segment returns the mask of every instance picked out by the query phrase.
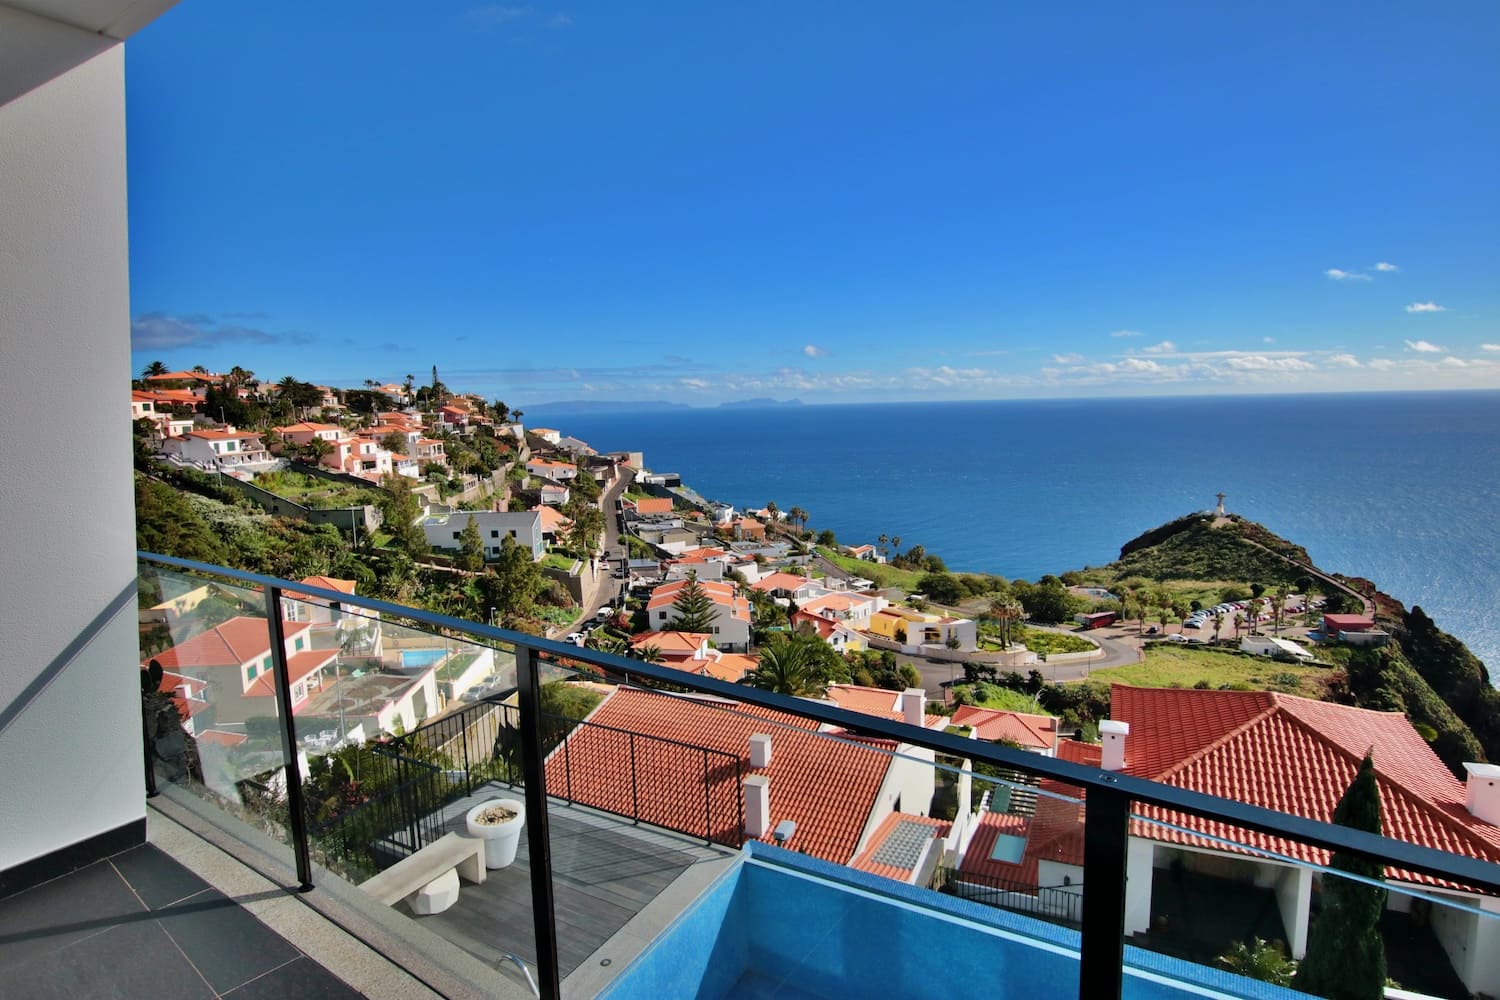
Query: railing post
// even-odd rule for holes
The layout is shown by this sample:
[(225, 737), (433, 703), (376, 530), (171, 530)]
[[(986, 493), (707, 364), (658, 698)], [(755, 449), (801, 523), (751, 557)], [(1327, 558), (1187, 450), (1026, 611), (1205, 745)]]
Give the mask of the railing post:
[(1080, 974), (1079, 1000), (1118, 1000), (1121, 994), (1123, 970), (1123, 936), (1125, 907), (1130, 798), (1122, 792), (1095, 787), (1089, 791), (1085, 801), (1084, 841), (1085, 890), (1082, 899)]
[(628, 734), (629, 740), (629, 754), (631, 774), (632, 808), (633, 823), (639, 824), (638, 784), (637, 779), (635, 736), (634, 731)]
[(473, 787), (469, 748), (470, 736), (470, 725), (465, 724), (465, 714), (461, 713), (459, 717), (460, 721), (459, 736), (463, 746), (465, 781), (465, 796), (473, 795)]
[(289, 825), (300, 892), (313, 889), (302, 781), (298, 760), (298, 752), (285, 644), (285, 632), (281, 609), (282, 589), (274, 586), (266, 588), (266, 612), (273, 664), (273, 685), (281, 728), (282, 745), (285, 758), (285, 778)]
[(705, 808), (705, 839), (707, 843), (712, 844), (712, 826), (709, 754), (706, 747), (703, 751), (704, 796)]
[(515, 650), (520, 708), (521, 742), (534, 928), (539, 989), (544, 1000), (560, 1000), (559, 960), (557, 947), (542, 733), (542, 717), (537, 653), (532, 647), (518, 645)]

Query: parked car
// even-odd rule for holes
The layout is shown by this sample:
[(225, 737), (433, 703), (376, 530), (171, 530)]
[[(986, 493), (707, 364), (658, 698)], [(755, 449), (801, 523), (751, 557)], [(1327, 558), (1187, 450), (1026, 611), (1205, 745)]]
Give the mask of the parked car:
[(578, 632), (568, 634), (565, 638), (565, 641), (581, 647), (585, 645), (587, 637), (586, 633)]
[(615, 612), (613, 607), (609, 606), (604, 606), (599, 609), (595, 615), (596, 620), (604, 621), (613, 616)]
[(1181, 643), (1186, 643), (1190, 641), (1188, 638), (1179, 634), (1166, 636), (1166, 640), (1170, 642)]

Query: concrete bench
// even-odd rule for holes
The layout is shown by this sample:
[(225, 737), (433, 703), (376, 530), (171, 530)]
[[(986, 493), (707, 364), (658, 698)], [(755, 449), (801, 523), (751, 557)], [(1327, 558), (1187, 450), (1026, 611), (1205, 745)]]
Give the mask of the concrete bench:
[(362, 883), (359, 887), (384, 905), (392, 905), (425, 889), (433, 882), (454, 871), (471, 883), (480, 884), (485, 881), (484, 840), (455, 833), (450, 833)]

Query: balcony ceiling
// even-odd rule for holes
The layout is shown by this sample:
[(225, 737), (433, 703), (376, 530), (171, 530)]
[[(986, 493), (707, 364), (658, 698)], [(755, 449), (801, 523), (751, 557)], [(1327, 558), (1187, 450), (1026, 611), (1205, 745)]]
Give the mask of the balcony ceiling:
[(0, 0), (0, 106), (5, 104), (129, 37), (175, 4), (176, 0)]

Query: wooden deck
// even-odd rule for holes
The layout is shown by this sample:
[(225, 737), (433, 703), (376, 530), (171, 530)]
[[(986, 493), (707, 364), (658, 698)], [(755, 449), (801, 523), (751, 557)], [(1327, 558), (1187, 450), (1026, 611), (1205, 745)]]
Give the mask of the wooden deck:
[[(561, 976), (566, 977), (695, 864), (722, 861), (735, 852), (651, 827), (633, 825), (627, 820), (554, 800), (549, 811), (554, 901)], [(396, 907), (437, 934), (492, 966), (510, 952), (535, 967), (536, 955), (533, 927), (527, 834), (523, 833), (514, 865), (490, 872), (484, 885), (463, 884), (458, 903), (440, 915), (414, 916), (403, 902)], [(455, 803), (444, 810), (446, 830), (462, 830), (465, 811), (480, 801), (498, 796), (521, 798), (521, 792), (495, 784), (472, 797)]]

